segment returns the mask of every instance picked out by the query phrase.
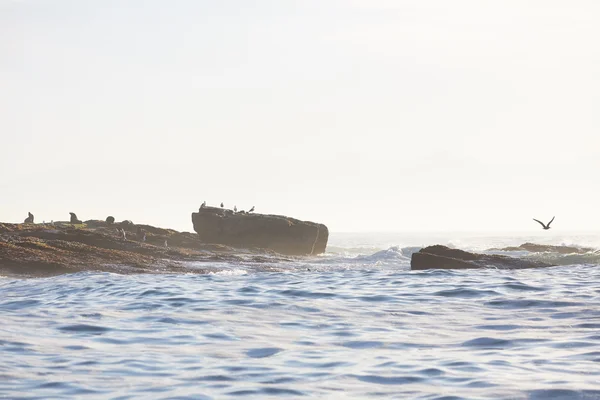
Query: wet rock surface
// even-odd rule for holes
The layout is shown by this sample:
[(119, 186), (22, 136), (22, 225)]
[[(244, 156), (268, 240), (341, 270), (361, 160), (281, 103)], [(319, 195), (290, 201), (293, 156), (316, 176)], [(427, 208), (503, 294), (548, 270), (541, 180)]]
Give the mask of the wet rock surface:
[(515, 269), (534, 268), (549, 267), (555, 265), (540, 261), (523, 259), (500, 255), (491, 255), (475, 253), (471, 253), (463, 250), (453, 249), (440, 245), (435, 245), (423, 248), (418, 252), (412, 254), (411, 261), (411, 270), (440, 269), (455, 269), (492, 268)]
[(548, 245), (531, 243), (527, 242), (518, 246), (512, 246), (501, 248), (493, 248), (488, 250), (497, 251), (524, 251), (540, 253), (541, 252), (551, 252), (561, 254), (583, 254), (595, 251), (595, 249), (586, 247), (582, 247), (568, 246), (563, 245), (559, 246), (555, 245)]
[[(100, 271), (120, 273), (206, 273), (202, 268), (190, 269), (186, 262), (195, 261), (201, 262), (238, 261), (243, 256), (244, 261), (260, 262), (271, 261), (273, 256), (265, 253), (240, 254), (239, 251), (227, 246), (202, 243), (196, 234), (154, 227), (149, 225), (119, 224), (119, 228), (125, 230), (129, 239), (123, 240), (115, 225), (98, 220), (90, 220), (77, 225), (66, 222), (58, 222), (50, 224), (18, 224), (0, 223), (0, 274), (23, 276), (46, 276), (78, 271)], [(145, 242), (136, 240), (136, 232), (140, 227), (145, 233)]]

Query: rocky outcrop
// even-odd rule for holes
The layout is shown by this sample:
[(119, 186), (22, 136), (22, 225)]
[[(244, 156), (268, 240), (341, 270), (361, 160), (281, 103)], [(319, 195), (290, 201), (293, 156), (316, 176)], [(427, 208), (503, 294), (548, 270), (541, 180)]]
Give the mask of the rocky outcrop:
[(201, 207), (198, 212), (192, 214), (193, 227), (202, 242), (220, 244), (239, 248), (254, 249), (258, 248), (272, 250), (278, 253), (288, 255), (311, 255), (325, 252), (329, 234), (328, 229), (325, 225), (306, 221), (302, 221), (284, 216), (237, 212), (227, 209), (212, 207)]
[(537, 253), (548, 252), (556, 253), (561, 254), (583, 254), (595, 251), (597, 249), (582, 247), (566, 246), (562, 245), (558, 246), (554, 245), (547, 245), (531, 243), (525, 243), (518, 246), (514, 246), (502, 248), (494, 248), (489, 250), (496, 251), (525, 251)]
[(411, 270), (442, 269), (468, 269), (493, 267), (491, 268), (513, 269), (536, 268), (554, 266), (551, 264), (534, 260), (528, 260), (500, 255), (492, 255), (472, 253), (457, 249), (453, 249), (440, 245), (435, 245), (423, 248), (418, 252), (412, 254), (411, 261)]
[[(132, 234), (139, 226), (144, 230), (147, 238), (145, 242), (128, 240), (123, 240), (114, 225), (109, 225), (105, 221), (91, 220), (75, 226), (69, 222), (57, 222), (49, 224), (16, 224), (0, 223), (0, 275), (27, 277), (32, 276), (44, 276), (83, 271), (101, 271), (126, 274), (135, 273), (207, 273), (208, 269), (202, 268), (199, 263), (205, 262), (207, 266), (217, 262), (241, 262), (270, 263), (273, 259), (264, 255), (244, 254), (230, 247), (200, 243), (195, 233), (181, 232), (144, 225), (125, 225), (121, 229)], [(186, 266), (189, 261), (195, 262), (193, 269)]]

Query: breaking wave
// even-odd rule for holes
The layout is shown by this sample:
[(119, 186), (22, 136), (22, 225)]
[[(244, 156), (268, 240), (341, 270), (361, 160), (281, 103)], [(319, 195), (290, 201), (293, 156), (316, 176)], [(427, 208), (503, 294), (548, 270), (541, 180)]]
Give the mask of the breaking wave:
[[(322, 255), (311, 257), (298, 257), (283, 259), (277, 256), (270, 256), (259, 262), (244, 261), (237, 263), (224, 262), (214, 263), (207, 267), (205, 263), (190, 263), (190, 269), (194, 271), (201, 269), (210, 275), (233, 276), (265, 272), (330, 272), (350, 270), (370, 270), (374, 269), (383, 270), (409, 270), (412, 255), (422, 249), (422, 246), (391, 246), (385, 249), (375, 249), (367, 247), (359, 248), (354, 248), (350, 251), (346, 251), (342, 248), (337, 248)], [(579, 265), (600, 264), (600, 251), (593, 249), (586, 251), (584, 247), (577, 248), (576, 252), (571, 253), (565, 252), (572, 247), (562, 246), (555, 246), (547, 248), (553, 251), (533, 251), (509, 249), (492, 249), (479, 251), (480, 253), (505, 255), (517, 258), (535, 261), (541, 261), (559, 266), (568, 265)]]

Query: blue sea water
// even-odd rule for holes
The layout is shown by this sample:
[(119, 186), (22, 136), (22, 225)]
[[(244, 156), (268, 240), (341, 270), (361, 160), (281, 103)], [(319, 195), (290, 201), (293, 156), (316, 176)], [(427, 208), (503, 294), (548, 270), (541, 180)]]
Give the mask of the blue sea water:
[[(598, 237), (463, 237), (448, 235), (332, 235), (326, 256), (265, 263), (213, 264), (209, 274), (119, 275), (93, 271), (46, 278), (22, 279), (0, 276), (0, 399), (230, 399), (299, 398), (354, 399), (367, 398), (426, 399), (600, 399), (600, 255), (593, 252), (585, 255), (513, 254), (524, 257), (552, 258), (562, 266), (543, 269), (519, 270), (410, 271), (410, 254), (426, 244), (440, 243), (475, 250), (534, 241), (538, 243), (596, 245)], [(190, 270), (200, 266), (190, 262)]]

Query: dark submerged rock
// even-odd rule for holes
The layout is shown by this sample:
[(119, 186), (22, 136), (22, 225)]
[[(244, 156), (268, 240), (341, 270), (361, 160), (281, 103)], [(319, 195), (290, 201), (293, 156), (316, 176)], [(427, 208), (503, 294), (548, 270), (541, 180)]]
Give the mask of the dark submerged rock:
[(554, 265), (539, 261), (522, 259), (500, 255), (492, 255), (472, 253), (457, 249), (453, 249), (440, 245), (436, 245), (423, 248), (418, 252), (412, 254), (411, 261), (411, 270), (442, 269), (464, 269), (483, 268), (490, 267), (506, 269), (517, 269), (532, 268), (549, 267)]
[(513, 246), (502, 248), (494, 248), (489, 250), (504, 251), (525, 251), (538, 253), (549, 252), (557, 253), (562, 254), (582, 254), (595, 251), (596, 250), (592, 248), (569, 246), (565, 246), (547, 245), (531, 243), (525, 243), (518, 246)]
[(322, 224), (306, 221), (302, 221), (284, 216), (241, 212), (237, 213), (231, 210), (213, 207), (203, 207), (196, 213), (192, 213), (192, 220), (194, 228), (202, 242), (211, 243), (246, 249), (259, 248), (272, 250), (281, 254), (292, 255), (308, 255), (319, 254), (325, 251), (328, 239), (328, 228)]

